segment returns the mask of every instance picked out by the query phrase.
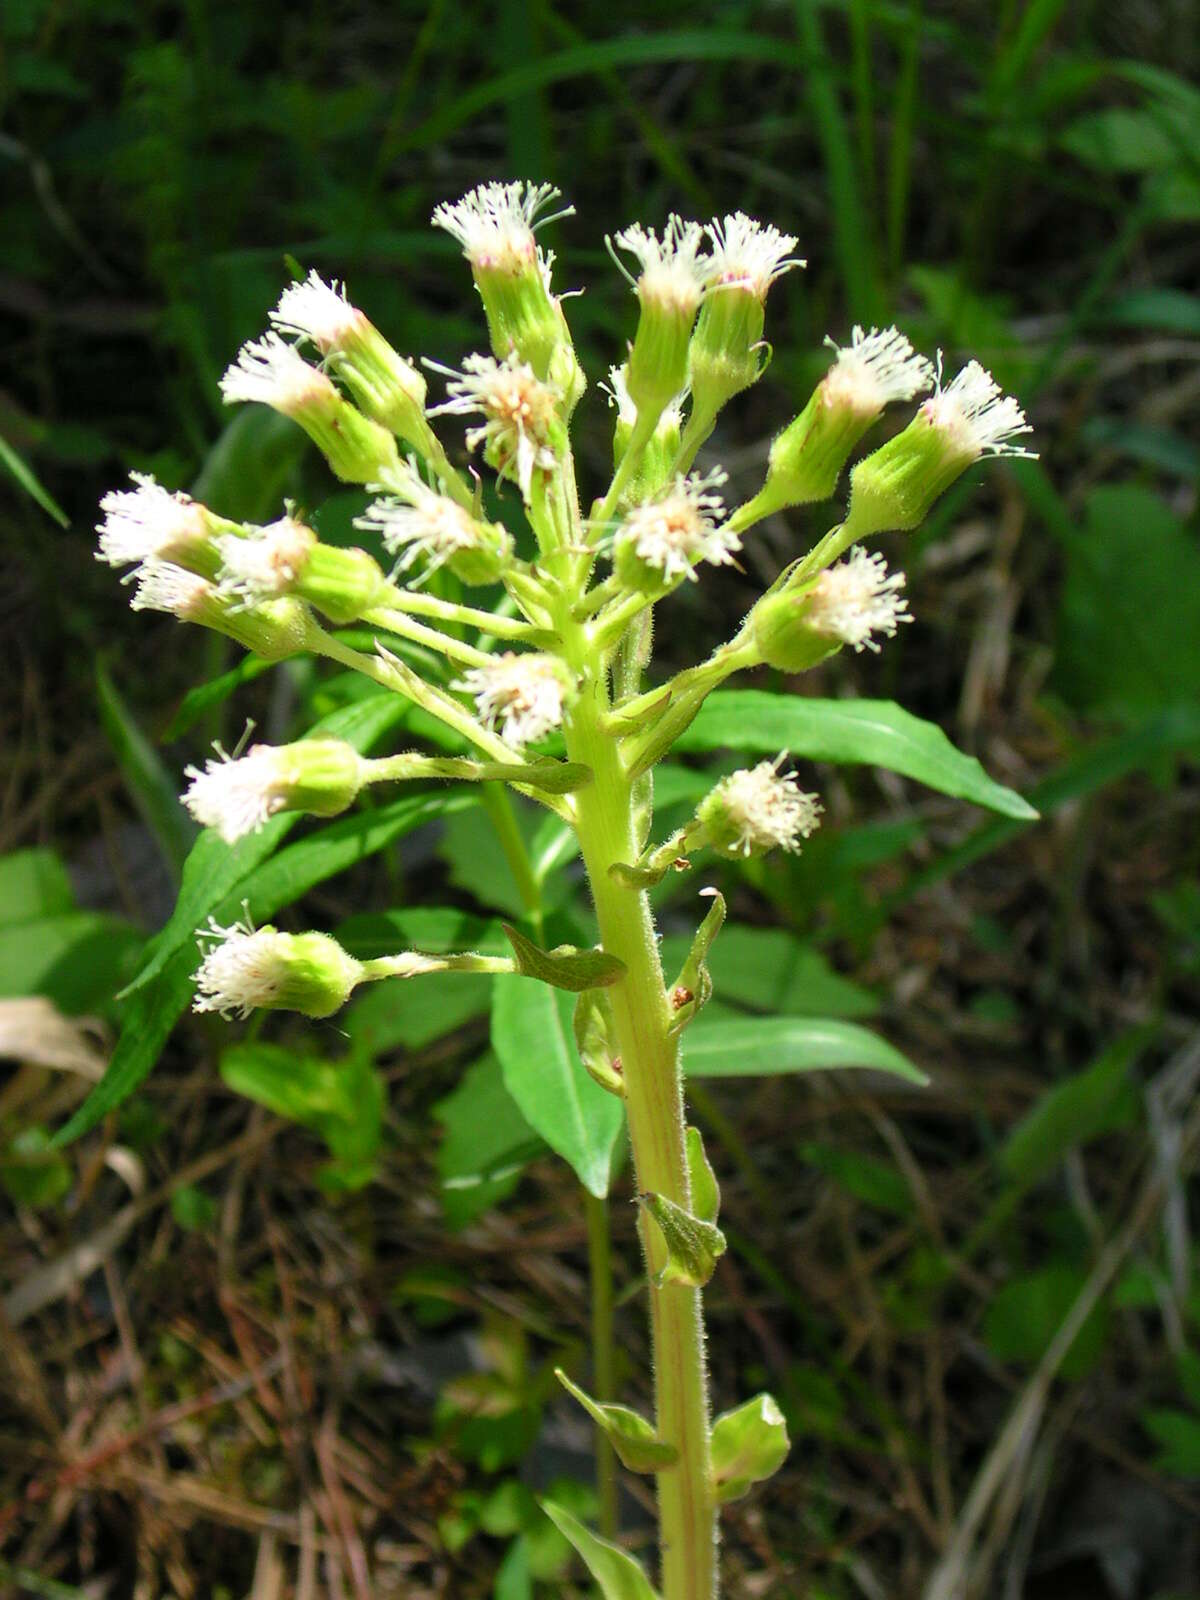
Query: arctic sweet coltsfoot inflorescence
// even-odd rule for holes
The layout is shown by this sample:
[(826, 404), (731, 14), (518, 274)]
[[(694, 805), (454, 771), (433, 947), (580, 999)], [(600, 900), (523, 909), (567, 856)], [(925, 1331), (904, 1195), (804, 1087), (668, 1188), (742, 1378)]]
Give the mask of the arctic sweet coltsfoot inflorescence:
[[(265, 527), (230, 520), (143, 475), (103, 499), (98, 556), (134, 579), (133, 602), (221, 632), (270, 662), (307, 652), (363, 674), (445, 724), (451, 756), (407, 751), (371, 759), (324, 735), (189, 767), (186, 806), (231, 846), (285, 810), (334, 817), (373, 785), (420, 781), (505, 782), (559, 816), (577, 835), (596, 911), (600, 950), (542, 952), (516, 934), (513, 957), (411, 950), (359, 962), (324, 933), (290, 934), (246, 923), (202, 929), (196, 1008), (231, 1016), (266, 1007), (330, 1016), (360, 984), (432, 971), (527, 972), (581, 992), (578, 1030), (587, 1069), (624, 1104), (632, 1149), (654, 1343), (654, 1418), (581, 1397), (626, 1466), (655, 1475), (660, 1523), (658, 1590), (629, 1555), (547, 1504), (608, 1599), (712, 1600), (719, 1592), (717, 1524), (721, 1505), (777, 1470), (788, 1448), (783, 1413), (768, 1394), (711, 1419), (701, 1296), (723, 1247), (715, 1183), (698, 1132), (686, 1126), (678, 1040), (711, 989), (703, 959), (725, 911), (718, 895), (697, 937), (687, 983), (665, 986), (647, 888), (705, 850), (739, 863), (774, 848), (796, 852), (820, 822), (821, 804), (778, 759), (725, 775), (672, 837), (652, 844), (646, 779), (719, 683), (760, 664), (799, 674), (843, 648), (876, 653), (910, 618), (901, 575), (863, 544), (877, 533), (915, 528), (941, 493), (982, 456), (1029, 453), (1013, 442), (1029, 431), (1020, 407), (973, 360), (951, 381), (898, 330), (853, 327), (811, 396), (773, 442), (759, 490), (730, 510), (724, 471), (694, 464), (722, 409), (764, 371), (766, 300), (783, 275), (802, 266), (793, 237), (740, 213), (702, 225), (672, 215), (656, 228), (633, 223), (608, 243), (638, 302), (637, 330), (607, 386), (615, 411), (613, 478), (591, 503), (580, 498), (570, 429), (586, 384), (538, 229), (571, 213), (551, 186), (495, 181), (437, 209), (432, 220), (460, 243), (483, 305), (491, 347), (453, 369), (426, 359), (446, 396), (430, 405), (422, 367), (399, 354), (338, 285), (312, 274), (284, 290), (264, 336), (245, 345), (221, 382), (226, 402), (264, 404), (297, 421), (342, 480), (370, 491), (356, 526), (376, 539), (392, 570), (367, 551), (328, 546), (290, 505)], [(678, 587), (720, 579), (763, 517), (834, 496), (852, 454), (885, 411), (928, 394), (906, 426), (852, 467), (847, 514), (782, 573), (720, 650), (652, 689), (645, 688), (653, 613)], [(524, 512), (501, 523), (487, 512), (475, 458)], [(350, 623), (376, 641), (366, 652), (337, 631)]]

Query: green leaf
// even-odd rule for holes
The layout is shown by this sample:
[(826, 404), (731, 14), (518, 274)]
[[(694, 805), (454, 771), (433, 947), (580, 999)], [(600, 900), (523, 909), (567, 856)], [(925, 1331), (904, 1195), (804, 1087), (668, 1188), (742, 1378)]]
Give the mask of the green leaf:
[(1030, 1187), (1055, 1169), (1071, 1150), (1110, 1130), (1127, 1125), (1137, 1111), (1138, 1097), (1130, 1076), (1130, 1069), (1154, 1030), (1140, 1029), (1115, 1042), (1091, 1066), (1047, 1088), (1009, 1135), (998, 1156), (999, 1165), (1009, 1178), (1023, 1187)]
[(678, 1449), (658, 1437), (651, 1423), (632, 1409), (618, 1404), (595, 1401), (571, 1381), (561, 1368), (555, 1368), (555, 1376), (565, 1389), (588, 1413), (609, 1439), (617, 1456), (628, 1470), (644, 1473), (653, 1473), (675, 1464), (678, 1459)]
[(0, 926), (25, 922), (74, 909), (74, 897), (66, 869), (57, 853), (49, 848), (41, 847), (22, 850), (0, 857)]
[(0, 927), (0, 995), (10, 997), (44, 995), (66, 1014), (73, 1016), (108, 1008), (116, 990), (136, 965), (145, 937), (130, 925), (106, 913), (76, 910)]
[(605, 987), (617, 981), (625, 969), (623, 962), (600, 949), (584, 950), (568, 945), (559, 946), (549, 951), (543, 950), (511, 924), (503, 923), (503, 930), (512, 948), (518, 970), (522, 975), (538, 979), (545, 984), (577, 994), (589, 989)]
[(1200, 296), (1171, 287), (1154, 287), (1129, 291), (1114, 298), (1098, 312), (1096, 322), (1099, 331), (1114, 323), (1124, 326), (1155, 329), (1187, 337), (1200, 336)]
[(70, 527), (70, 519), (45, 488), (22, 457), (4, 438), (0, 435), (0, 463), (42, 510), (63, 528)]
[[(1087, 1272), (1075, 1262), (1057, 1262), (1005, 1284), (994, 1296), (984, 1318), (984, 1339), (991, 1353), (999, 1359), (1033, 1367), (1045, 1353), (1085, 1285)], [(1098, 1362), (1105, 1347), (1109, 1318), (1107, 1306), (1100, 1302), (1089, 1314), (1061, 1364), (1062, 1377), (1075, 1380), (1086, 1375)]]
[(726, 1252), (726, 1240), (718, 1227), (689, 1212), (663, 1195), (647, 1191), (636, 1198), (654, 1220), (667, 1250), (667, 1261), (655, 1279), (661, 1285), (675, 1283), (685, 1287), (700, 1288), (710, 1281), (718, 1259)]
[(246, 655), (235, 667), (213, 679), (192, 688), (184, 696), (163, 735), (163, 743), (169, 744), (178, 740), (209, 712), (229, 698), (238, 688), (270, 670), (275, 664), (255, 655)]
[(708, 1077), (771, 1075), (857, 1066), (887, 1072), (921, 1086), (928, 1082), (926, 1076), (890, 1044), (861, 1026), (837, 1019), (783, 1018), (702, 1018), (682, 1038), (683, 1069), (691, 1076)]
[[(879, 1009), (878, 999), (868, 990), (836, 974), (822, 954), (782, 928), (760, 928), (727, 922), (707, 959), (716, 998), (770, 1014), (858, 1017), (870, 1015)], [(675, 970), (686, 958), (690, 942), (687, 935), (671, 935), (662, 940), (662, 962), (667, 971)]]
[(939, 727), (912, 715), (891, 701), (821, 700), (749, 690), (713, 692), (677, 744), (679, 750), (705, 750), (722, 747), (771, 754), (783, 751), (800, 758), (844, 764), (870, 764), (901, 773), (945, 794), (972, 802), (1005, 816), (1021, 820), (1036, 820), (1037, 814), (1020, 795), (990, 779), (976, 759), (957, 750)]
[(541, 1138), (534, 1132), (506, 1088), (500, 1063), (494, 1054), (488, 1053), (466, 1070), (455, 1090), (432, 1108), (445, 1133), (435, 1161), (442, 1186), (443, 1206), (452, 1227), (462, 1227), (497, 1203), (515, 1188), (524, 1167), (547, 1148)]
[(279, 514), (278, 507), (294, 480), (299, 463), (309, 444), (303, 431), (292, 420), (263, 406), (244, 406), (232, 417), (212, 447), (191, 489), (193, 497), (220, 515), (238, 521), (265, 522)]
[(638, 1565), (625, 1551), (594, 1534), (565, 1509), (547, 1500), (542, 1500), (542, 1508), (561, 1533), (570, 1541), (599, 1587), (604, 1600), (660, 1600)]
[(714, 1419), (711, 1442), (711, 1463), (719, 1503), (725, 1504), (746, 1494), (754, 1483), (768, 1479), (780, 1468), (787, 1456), (790, 1445), (785, 1419), (777, 1403), (770, 1394), (763, 1393)]
[(360, 914), (343, 921), (335, 930), (339, 941), (350, 953), (363, 960), (378, 958), (408, 948), (431, 954), (444, 954), (467, 949), (490, 955), (507, 955), (509, 948), (499, 923), (456, 908), (412, 907)]
[(492, 1044), (501, 1063), (506, 1087), (532, 1127), (572, 1166), (584, 1187), (599, 1198), (608, 1192), (614, 1150), (624, 1119), (623, 1102), (597, 1085), (583, 1066), (574, 1043), (572, 1024), (573, 1003), (569, 995), (526, 976), (496, 976), (492, 1016)]
[(95, 673), (101, 724), (112, 748), (122, 775), (144, 821), (157, 842), (176, 882), (199, 830), (180, 801), (175, 780), (167, 771), (157, 752), (146, 738), (103, 665), (97, 662)]

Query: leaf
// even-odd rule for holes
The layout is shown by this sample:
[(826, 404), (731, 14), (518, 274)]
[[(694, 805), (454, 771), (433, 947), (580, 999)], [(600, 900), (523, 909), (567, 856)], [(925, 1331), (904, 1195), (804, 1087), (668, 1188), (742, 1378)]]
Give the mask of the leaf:
[(584, 950), (568, 945), (562, 945), (545, 952), (512, 925), (503, 922), (503, 930), (513, 950), (518, 970), (523, 975), (537, 979), (556, 988), (576, 993), (595, 988), (605, 987), (617, 981), (625, 969), (624, 962), (600, 949)]
[(145, 937), (128, 924), (106, 913), (75, 910), (18, 924), (0, 926), (0, 995), (11, 997), (43, 994), (67, 1015), (75, 1016), (108, 1008), (115, 990), (135, 966)]
[(553, 1523), (572, 1544), (600, 1589), (604, 1600), (660, 1600), (638, 1565), (625, 1551), (594, 1534), (565, 1509), (546, 1499), (539, 1503)]
[(1153, 1465), (1159, 1471), (1190, 1480), (1200, 1480), (1200, 1418), (1178, 1410), (1164, 1408), (1143, 1411), (1140, 1415), (1141, 1424), (1160, 1447), (1153, 1459)]
[(41, 509), (64, 529), (70, 527), (70, 519), (45, 488), (23, 458), (4, 438), (0, 435), (0, 463)]
[(638, 1195), (638, 1201), (654, 1220), (666, 1248), (667, 1260), (655, 1279), (659, 1285), (675, 1283), (684, 1287), (701, 1288), (711, 1280), (718, 1259), (726, 1252), (726, 1241), (718, 1226), (693, 1214), (663, 1195), (648, 1192)]
[(782, 1466), (790, 1447), (785, 1418), (771, 1394), (762, 1393), (718, 1417), (713, 1422), (710, 1452), (712, 1471), (719, 1503), (725, 1504), (746, 1494), (754, 1483), (768, 1479)]
[(705, 1222), (715, 1224), (718, 1220), (720, 1204), (720, 1191), (718, 1182), (705, 1150), (702, 1135), (698, 1128), (690, 1125), (686, 1130), (686, 1151), (692, 1204), (696, 1217)]
[(1009, 1178), (1024, 1187), (1030, 1187), (1054, 1170), (1071, 1150), (1105, 1132), (1128, 1124), (1137, 1109), (1138, 1097), (1129, 1075), (1132, 1065), (1152, 1035), (1152, 1029), (1138, 1029), (1115, 1042), (1088, 1068), (1048, 1087), (1012, 1131), (998, 1155), (999, 1165)]
[(584, 1187), (599, 1198), (608, 1193), (614, 1148), (624, 1120), (623, 1103), (594, 1082), (581, 1063), (573, 1038), (570, 995), (525, 976), (495, 977), (492, 1016), (492, 1044), (502, 1065), (505, 1085), (531, 1126), (572, 1166)]
[(993, 781), (975, 759), (957, 750), (939, 727), (912, 715), (891, 701), (813, 699), (751, 690), (713, 692), (676, 745), (679, 750), (705, 750), (722, 747), (771, 754), (783, 751), (800, 758), (844, 764), (870, 764), (901, 773), (945, 794), (973, 802), (1005, 816), (1025, 821), (1036, 820), (1038, 814), (1015, 792)]
[(613, 1020), (610, 1001), (601, 989), (589, 989), (580, 993), (573, 1015), (573, 1034), (580, 1059), (592, 1079), (608, 1092), (624, 1097), (624, 1082), (619, 1069), (615, 1064), (616, 1054), (613, 1041)]
[(595, 1401), (571, 1381), (561, 1368), (555, 1368), (555, 1376), (565, 1389), (588, 1413), (609, 1439), (617, 1456), (628, 1470), (644, 1473), (653, 1473), (675, 1464), (678, 1459), (678, 1449), (658, 1437), (651, 1423), (632, 1409), (619, 1404)]
[(1102, 330), (1114, 323), (1125, 326), (1154, 329), (1187, 337), (1200, 336), (1200, 297), (1176, 288), (1159, 287), (1131, 290), (1114, 298), (1097, 313), (1097, 328)]
[(254, 655), (246, 655), (235, 667), (213, 679), (192, 688), (185, 694), (162, 737), (162, 742), (168, 744), (178, 740), (209, 712), (225, 701), (241, 686), (268, 671), (276, 664)]
[(146, 738), (103, 665), (97, 662), (95, 673), (101, 724), (112, 748), (122, 775), (144, 821), (157, 842), (175, 882), (200, 830), (180, 801), (175, 781), (168, 773), (157, 752)]
[(56, 852), (49, 848), (40, 847), (22, 850), (0, 857), (0, 926), (20, 923), (74, 909), (74, 896), (65, 866)]
[(737, 1077), (857, 1067), (887, 1072), (915, 1084), (926, 1085), (928, 1078), (893, 1046), (861, 1026), (837, 1019), (783, 1018), (702, 1018), (682, 1038), (684, 1072), (695, 1077)]
[(452, 1093), (434, 1105), (433, 1111), (445, 1131), (435, 1161), (442, 1186), (443, 1208), (452, 1227), (462, 1227), (512, 1192), (524, 1167), (547, 1148), (530, 1126), (506, 1088), (500, 1063), (490, 1052), (469, 1067)]
[[(994, 1296), (984, 1318), (983, 1333), (988, 1349), (999, 1359), (1033, 1367), (1045, 1353), (1085, 1285), (1088, 1273), (1075, 1262), (1060, 1261), (1006, 1283)], [(1107, 1305), (1100, 1303), (1093, 1308), (1076, 1336), (1060, 1367), (1062, 1377), (1075, 1380), (1086, 1375), (1097, 1364), (1105, 1348), (1109, 1318)]]
[(302, 430), (292, 420), (263, 406), (242, 406), (215, 441), (191, 489), (193, 497), (220, 515), (237, 521), (266, 522), (278, 515), (280, 503), (295, 478), (299, 463), (309, 444)]
[[(711, 948), (707, 959), (717, 999), (774, 1015), (785, 1014), (855, 1017), (870, 1015), (880, 1008), (872, 992), (834, 973), (823, 955), (782, 928), (756, 928), (727, 922), (717, 943)], [(689, 946), (688, 935), (670, 935), (662, 941), (663, 968), (671, 972), (685, 960)]]
[(499, 923), (456, 908), (412, 907), (357, 915), (342, 922), (335, 931), (339, 941), (350, 953), (363, 960), (378, 958), (408, 948), (431, 954), (442, 954), (468, 949), (491, 955), (506, 955), (509, 948)]
[(710, 906), (695, 934), (670, 992), (670, 1002), (675, 1014), (669, 1031), (678, 1032), (692, 1022), (712, 997), (713, 983), (707, 963), (708, 955), (724, 923), (726, 915), (726, 902), (720, 892), (712, 891)]
[[(151, 945), (151, 958), (125, 992), (131, 995), (160, 973), (174, 953), (262, 862), (268, 858), (299, 819), (298, 814), (284, 812), (271, 819), (258, 831), (229, 846), (213, 829), (202, 832), (185, 863), (178, 900), (171, 917)], [(316, 724), (308, 736), (340, 737), (365, 752), (401, 717), (404, 703), (399, 697), (383, 693), (334, 712)]]

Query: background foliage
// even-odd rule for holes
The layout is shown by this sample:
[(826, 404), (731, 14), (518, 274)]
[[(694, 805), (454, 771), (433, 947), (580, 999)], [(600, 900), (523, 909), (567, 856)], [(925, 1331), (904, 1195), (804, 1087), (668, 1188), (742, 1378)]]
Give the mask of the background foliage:
[[(508, 1094), (487, 1037), (488, 980), (428, 978), (401, 1009), (378, 990), (327, 1030), (186, 1028), (146, 1087), (90, 1138), (57, 1153), (48, 1145), (103, 1060), (146, 935), (165, 922), (192, 834), (174, 799), (182, 766), (252, 715), (270, 738), (344, 709), (344, 685), (294, 670), (259, 675), (163, 619), (129, 618), (121, 591), (91, 559), (95, 501), (132, 465), (251, 518), (292, 493), (347, 540), (354, 507), (278, 419), (222, 414), (215, 380), (297, 262), (339, 277), (400, 350), (452, 360), (482, 339), (464, 268), (428, 211), (486, 176), (556, 180), (580, 212), (556, 232), (571, 321), (593, 379), (620, 353), (632, 315), (600, 239), (625, 222), (743, 207), (799, 234), (810, 264), (772, 296), (773, 368), (712, 441), (739, 489), (752, 490), (769, 434), (808, 395), (824, 334), (897, 318), (919, 346), (976, 355), (1026, 402), (1043, 454), (951, 499), (902, 555), (918, 620), (879, 660), (838, 658), (803, 693), (896, 696), (1043, 809), (1039, 827), (985, 814), (869, 768), (818, 768), (831, 823), (798, 858), (723, 883), (746, 930), (722, 934), (712, 964), (724, 1016), (866, 1018), (934, 1078), (930, 1089), (840, 1074), (703, 1083), (695, 1101), (720, 1170), (732, 1240), (711, 1294), (717, 1398), (769, 1382), (801, 1442), (784, 1474), (727, 1519), (732, 1592), (774, 1596), (915, 1594), (970, 1567), (979, 1594), (1194, 1595), (1200, 1449), (1200, 1317), (1191, 1229), (1200, 936), (1195, 755), (1200, 744), (1200, 555), (1196, 540), (1200, 126), (1194, 6), (876, 3), (605, 7), (500, 0), (495, 8), (413, 5), (7, 0), (0, 23), (1, 560), (8, 689), (0, 729), (0, 992), (28, 1003), (7, 1011), (0, 1131), (7, 1279), (0, 1548), (18, 1593), (303, 1594), (309, 1566), (333, 1592), (513, 1597), (565, 1591), (565, 1547), (537, 1512), (530, 1490), (564, 1478), (586, 1512), (589, 1438), (553, 1394), (552, 1366), (584, 1362), (586, 1253), (577, 1190)], [(371, 861), (280, 852), (308, 888), (303, 920), (376, 939), (385, 907), (455, 906), (480, 946), (523, 903), (470, 808), (432, 831), (399, 802), (379, 812)], [(816, 528), (796, 517), (754, 536), (747, 576), (703, 584), (664, 617), (661, 649), (691, 661)], [(578, 885), (544, 838), (546, 915), (578, 917)], [(609, 422), (595, 389), (585, 402), (584, 464), (600, 477)], [(619, 1283), (636, 1264), (630, 1218), (614, 1207)], [(642, 1368), (635, 1304), (617, 1313), (632, 1372)], [(184, 693), (235, 669), (237, 695)], [(981, 1469), (997, 1476), (981, 1511), (970, 1495)], [(1014, 1404), (1034, 1426), (1005, 1443)]]

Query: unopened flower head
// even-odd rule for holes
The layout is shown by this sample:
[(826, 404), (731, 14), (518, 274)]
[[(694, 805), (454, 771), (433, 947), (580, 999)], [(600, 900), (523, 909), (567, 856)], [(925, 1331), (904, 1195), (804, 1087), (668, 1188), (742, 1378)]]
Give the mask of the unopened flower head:
[(769, 224), (761, 224), (740, 211), (706, 225), (712, 248), (708, 280), (713, 287), (748, 289), (760, 300), (764, 300), (773, 282), (792, 268), (806, 266), (805, 260), (792, 255), (798, 240)]
[(105, 517), (97, 527), (99, 542), (97, 558), (114, 567), (148, 560), (183, 561), (204, 556), (209, 548), (211, 519), (206, 509), (182, 492), (170, 493), (150, 475), (133, 472), (130, 476), (135, 488), (106, 492), (99, 505)]
[(1015, 437), (1033, 432), (1016, 398), (1003, 395), (999, 384), (976, 360), (969, 361), (947, 387), (942, 385), (941, 356), (939, 351), (935, 393), (921, 406), (921, 415), (934, 427), (946, 435), (963, 454), (973, 457), (984, 455), (1009, 455), (1035, 459), (1037, 453), (1009, 442)]
[(336, 281), (327, 284), (314, 269), (305, 280), (290, 285), (284, 290), (276, 307), (269, 315), (272, 325), (282, 333), (309, 340), (324, 354), (343, 346), (359, 334), (368, 320), (347, 299), (344, 286)]
[(156, 610), (225, 634), (268, 661), (284, 660), (306, 647), (310, 639), (308, 615), (303, 605), (291, 597), (244, 608), (219, 591), (218, 586), (203, 577), (171, 563), (149, 559), (136, 570), (136, 587), (130, 608)]
[(428, 414), (466, 415), (480, 413), (486, 418), (482, 426), (467, 431), (466, 444), (472, 451), (482, 444), (500, 476), (514, 479), (528, 500), (534, 469), (552, 469), (556, 457), (550, 443), (560, 397), (556, 389), (538, 379), (531, 367), (512, 352), (503, 360), (476, 354), (466, 357), (461, 373), (429, 363), (450, 376), (447, 389), (451, 398)]
[(218, 759), (210, 759), (202, 770), (190, 765), (185, 774), (192, 780), (183, 797), (185, 806), (202, 826), (215, 829), (228, 844), (260, 829), (271, 817), (287, 809), (325, 817), (341, 813), (353, 802), (362, 784), (363, 761), (353, 747), (341, 740), (311, 739), (284, 746), (257, 745), (233, 760), (218, 749)]
[(312, 530), (288, 515), (273, 523), (258, 529), (249, 537), (227, 535), (216, 540), (221, 563), (217, 587), (220, 595), (233, 599), (244, 607), (291, 592), (303, 573), (315, 548), (316, 537)]
[(551, 184), (536, 184), (520, 180), (513, 182), (488, 182), (480, 185), (455, 202), (440, 204), (432, 213), (432, 223), (456, 237), (473, 269), (518, 274), (535, 263), (548, 282), (550, 262), (542, 260), (535, 241), (535, 229), (553, 220), (575, 214), (571, 205), (545, 215), (547, 208), (560, 197), (560, 191)]
[(740, 769), (720, 781), (696, 810), (704, 829), (706, 842), (720, 854), (733, 858), (747, 858), (777, 847), (795, 853), (817, 827), (822, 808), (816, 795), (800, 791), (795, 775), (779, 773), (782, 756), (775, 761), (765, 761), (749, 769)]
[(268, 332), (259, 339), (247, 342), (221, 379), (220, 386), (225, 403), (252, 402), (265, 404), (290, 416), (314, 406), (322, 406), (337, 398), (332, 383), (325, 375), (305, 361), (295, 348), (274, 332)]
[(881, 647), (873, 635), (895, 636), (898, 624), (913, 621), (906, 600), (900, 592), (906, 583), (903, 572), (889, 573), (883, 555), (855, 547), (847, 560), (828, 569), (819, 577), (806, 596), (803, 607), (805, 620), (812, 629), (852, 646), (857, 653), (865, 649), (878, 653)]
[(842, 406), (873, 418), (890, 402), (908, 401), (932, 386), (935, 374), (933, 365), (925, 356), (915, 353), (909, 339), (895, 327), (867, 332), (859, 325), (854, 325), (849, 346), (839, 347), (828, 337), (825, 342), (837, 352), (837, 358), (822, 384), (826, 404), (836, 407)]
[(622, 268), (643, 303), (686, 314), (690, 320), (700, 304), (709, 277), (709, 261), (701, 254), (705, 233), (697, 223), (686, 221), (671, 213), (660, 237), (654, 229), (636, 223), (616, 233), (613, 243), (634, 257), (640, 269), (635, 279)]
[(478, 521), (457, 502), (426, 484), (412, 466), (389, 486), (397, 489), (396, 496), (375, 500), (355, 522), (356, 527), (379, 534), (386, 550), (398, 559), (396, 571), (404, 573), (418, 563), (424, 563), (426, 577), (447, 564), (463, 582), (478, 584), (495, 582), (512, 552), (512, 538), (503, 527)]
[(362, 965), (346, 953), (330, 936), (314, 933), (291, 935), (267, 926), (255, 931), (248, 921), (223, 928), (214, 921), (198, 935), (205, 958), (194, 976), (198, 991), (194, 1010), (247, 1018), (254, 1009), (287, 1009), (313, 1017), (326, 1017), (339, 1010), (363, 975)]
[(662, 588), (682, 578), (696, 581), (698, 564), (704, 560), (716, 565), (732, 564), (734, 552), (742, 548), (738, 536), (722, 524), (725, 503), (716, 490), (727, 478), (720, 468), (705, 474), (681, 475), (653, 498), (627, 512), (615, 538), (615, 559), (618, 578), (636, 588)]
[(474, 696), (479, 717), (487, 725), (498, 729), (507, 743), (519, 747), (542, 738), (562, 723), (568, 686), (563, 665), (553, 656), (537, 653), (504, 652), (496, 655), (486, 666), (470, 669), (455, 686)]
[(206, 579), (174, 564), (151, 558), (141, 564), (136, 573), (136, 588), (130, 604), (134, 611), (149, 609), (173, 615), (182, 620), (201, 620), (210, 606), (217, 605), (215, 586)]

